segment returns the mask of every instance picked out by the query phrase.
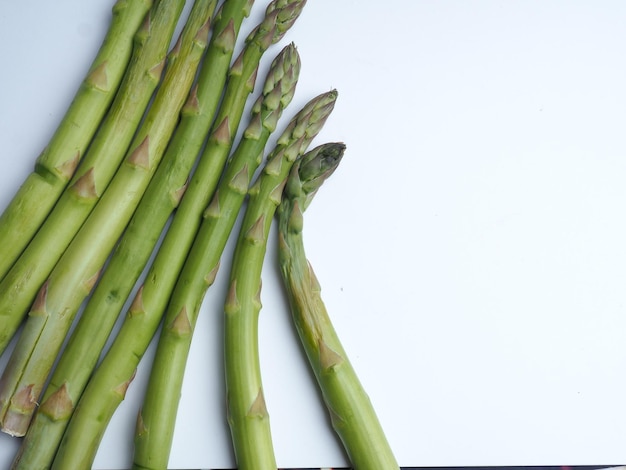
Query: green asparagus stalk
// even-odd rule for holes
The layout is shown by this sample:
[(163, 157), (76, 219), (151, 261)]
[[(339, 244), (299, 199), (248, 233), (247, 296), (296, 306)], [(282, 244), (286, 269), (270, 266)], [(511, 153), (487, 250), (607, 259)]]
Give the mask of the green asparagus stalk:
[[(113, 7), (111, 24), (98, 53), (66, 113), (44, 151), (37, 159), (34, 170), (26, 179), (0, 217), (0, 279), (4, 276), (40, 227), (68, 183), (85, 151), (108, 109), (119, 86), (131, 56), (134, 35), (152, 4), (152, 0), (118, 0)], [(0, 328), (1, 336), (5, 332)]]
[(42, 285), (67, 247), (86, 219), (114, 175), (125, 154), (152, 95), (160, 79), (170, 41), (180, 14), (185, 4), (185, 0), (169, 0), (156, 3), (135, 36), (135, 45), (129, 65), (114, 101), (109, 111), (75, 174), (33, 239), (0, 283), (0, 353), (2, 353), (18, 328)]
[(39, 292), (18, 341), (0, 381), (0, 417), (3, 431), (13, 435), (24, 435), (46, 379), (81, 303), (92, 289), (107, 258), (132, 215), (162, 156), (176, 124), (178, 116), (194, 79), (196, 70), (208, 42), (209, 22), (215, 6), (215, 0), (196, 0), (178, 43), (169, 55), (170, 63), (154, 101), (135, 136), (126, 157), (109, 186), (55, 267)]
[(226, 0), (215, 15), (212, 27), (213, 32), (196, 83), (181, 113), (181, 119), (163, 158), (125, 232), (91, 296), (54, 370), (41, 400), (42, 404), (33, 418), (15, 461), (14, 469), (40, 468), (39, 462), (47, 462), (52, 460), (73, 410), (95, 366), (118, 316), (146, 264), (171, 213), (179, 203), (191, 168), (202, 147), (221, 97), (241, 24), (250, 12), (253, 0)]
[(283, 199), (279, 208), (279, 257), (282, 275), (297, 332), (322, 393), (323, 399), (329, 411), (332, 425), (341, 440), (355, 470), (390, 470), (399, 468), (373, 407), (348, 358), (334, 329), (320, 294), (320, 285), (305, 255), (302, 232), (303, 228), (303, 214), (322, 183), (332, 174), (342, 158), (345, 148), (344, 144), (326, 144), (315, 149), (297, 162), (292, 169), (283, 193)]
[[(174, 217), (150, 269), (131, 306), (123, 324), (108, 352), (86, 387), (62, 440), (55, 462), (60, 460), (59, 468), (72, 467), (65, 459), (80, 452), (87, 453), (92, 450), (82, 442), (99, 441), (110, 418), (124, 396), (118, 392), (119, 383), (130, 384), (136, 368), (156, 331), (181, 268), (202, 218), (202, 213), (208, 203), (221, 174), (236, 132), (247, 97), (252, 91), (260, 59), (269, 46), (281, 39), (299, 15), (304, 2), (300, 0), (275, 0), (267, 7), (265, 19), (250, 35), (242, 52), (231, 68), (231, 74), (212, 133)], [(207, 160), (214, 162), (218, 159), (222, 161), (216, 168), (202, 163)], [(207, 174), (205, 168), (211, 169)]]
[(232, 156), (209, 206), (204, 213), (203, 220), (177, 282), (164, 317), (164, 326), (161, 332), (142, 411), (138, 418), (135, 441), (134, 469), (167, 469), (185, 366), (195, 325), (205, 292), (216, 277), (220, 258), (245, 198), (252, 177), (260, 163), (268, 139), (275, 128), (284, 108), (291, 102), (299, 75), (300, 59), (294, 46), (290, 43), (273, 61), (261, 95), (254, 104), (250, 123), (245, 130), (241, 141)]
[(262, 385), (258, 352), (258, 317), (261, 306), (261, 272), (267, 244), (268, 235), (276, 208), (280, 202), (282, 190), (291, 167), (295, 161), (306, 149), (298, 143), (309, 141), (309, 136), (316, 134), (334, 107), (337, 94), (334, 90), (314, 98), (291, 124), (285, 135), (278, 140), (277, 147), (268, 158), (261, 174), (250, 190), (250, 196), (235, 249), (230, 275), (229, 290), (225, 303), (225, 370), (228, 410), (228, 419), (238, 469), (276, 469), (268, 414), (265, 403)]

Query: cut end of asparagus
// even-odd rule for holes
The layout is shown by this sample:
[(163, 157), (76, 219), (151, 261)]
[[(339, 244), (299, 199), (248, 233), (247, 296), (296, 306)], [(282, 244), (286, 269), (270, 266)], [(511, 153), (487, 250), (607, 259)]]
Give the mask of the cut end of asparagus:
[(2, 419), (2, 431), (14, 437), (21, 437), (25, 435), (30, 423), (31, 417), (37, 404), (37, 392), (32, 385), (27, 385), (12, 396), (11, 401), (11, 405), (5, 413)]

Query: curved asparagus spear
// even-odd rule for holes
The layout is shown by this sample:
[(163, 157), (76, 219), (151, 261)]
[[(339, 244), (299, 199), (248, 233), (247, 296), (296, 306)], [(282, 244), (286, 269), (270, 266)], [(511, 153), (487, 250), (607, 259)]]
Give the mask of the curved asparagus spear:
[(94, 286), (104, 263), (132, 215), (162, 156), (176, 124), (179, 113), (193, 81), (196, 69), (206, 47), (210, 20), (216, 0), (196, 0), (178, 43), (169, 56), (170, 62), (160, 87), (150, 108), (134, 138), (127, 156), (102, 197), (53, 270), (38, 294), (18, 341), (0, 381), (0, 419), (3, 431), (15, 435), (24, 435), (45, 381), (80, 305)]
[(279, 139), (277, 147), (268, 158), (263, 171), (250, 190), (250, 196), (235, 249), (230, 276), (229, 290), (225, 303), (225, 372), (227, 393), (228, 417), (236, 460), (239, 469), (276, 469), (268, 415), (263, 392), (258, 353), (258, 316), (260, 309), (261, 272), (267, 244), (267, 239), (276, 207), (280, 202), (283, 186), (292, 165), (305, 149), (299, 145), (286, 145), (290, 142), (306, 142), (311, 134), (316, 134), (334, 107), (337, 94), (334, 90), (314, 98), (299, 114), (300, 118), (291, 123), (285, 135)]
[(204, 213), (203, 220), (177, 282), (164, 317), (164, 326), (161, 333), (142, 410), (138, 419), (135, 440), (134, 469), (162, 469), (167, 468), (176, 419), (177, 409), (187, 356), (190, 348), (192, 335), (204, 294), (216, 277), (220, 258), (245, 197), (251, 180), (261, 160), (268, 138), (275, 129), (283, 110), (290, 102), (294, 94), (300, 68), (300, 60), (295, 47), (291, 43), (273, 61), (261, 95), (253, 107), (251, 120), (230, 160), (211, 203)]
[(38, 291), (110, 182), (122, 160), (152, 95), (160, 79), (170, 41), (184, 4), (184, 0), (168, 0), (163, 2), (156, 2), (135, 37), (135, 45), (129, 65), (118, 92), (109, 111), (75, 174), (33, 239), (0, 283), (0, 355), (4, 350), (34, 301)]
[(152, 0), (118, 0), (113, 7), (110, 27), (88, 73), (47, 146), (37, 159), (34, 170), (26, 179), (0, 217), (0, 279), (3, 277), (35, 234), (71, 178), (79, 162), (111, 103), (130, 59), (134, 35), (152, 4)]
[(345, 148), (344, 144), (326, 144), (315, 149), (297, 162), (292, 169), (283, 193), (283, 199), (279, 208), (279, 255), (281, 270), (297, 332), (321, 390), (324, 401), (330, 413), (332, 425), (342, 442), (352, 464), (356, 470), (399, 470), (398, 465), (370, 401), (337, 336), (320, 295), (320, 286), (306, 258), (302, 236), (303, 222), (303, 213), (322, 184), (332, 173), (340, 162)]

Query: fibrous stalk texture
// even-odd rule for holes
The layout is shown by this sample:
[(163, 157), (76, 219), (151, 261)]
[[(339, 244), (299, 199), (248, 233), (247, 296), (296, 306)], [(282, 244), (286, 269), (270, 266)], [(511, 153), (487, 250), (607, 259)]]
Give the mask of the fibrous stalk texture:
[(318, 383), (334, 429), (339, 437), (355, 470), (398, 470), (399, 466), (392, 451), (370, 400), (346, 354), (332, 323), (321, 297), (320, 285), (306, 257), (303, 240), (303, 213), (322, 184), (334, 171), (343, 156), (345, 145), (338, 143), (321, 145), (306, 155), (294, 165), (284, 190), (283, 199), (279, 208), (279, 256), (281, 271), (295, 326), (302, 345)]

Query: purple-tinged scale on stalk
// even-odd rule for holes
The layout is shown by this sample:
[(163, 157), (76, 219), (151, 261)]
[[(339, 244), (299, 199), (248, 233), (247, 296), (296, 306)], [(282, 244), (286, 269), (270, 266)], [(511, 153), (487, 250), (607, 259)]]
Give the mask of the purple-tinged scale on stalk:
[(272, 190), (268, 196), (269, 200), (275, 205), (278, 206), (280, 203), (282, 199), (282, 195), (284, 187), (286, 183), (286, 179), (284, 179), (278, 183)]
[(67, 381), (60, 386), (40, 405), (39, 413), (42, 413), (53, 421), (66, 420), (70, 417), (74, 409), (74, 404), (68, 391)]
[[(273, 132), (276, 130), (279, 120), (282, 114), (283, 108), (278, 108), (273, 110), (265, 115), (263, 121), (263, 125), (268, 131)], [(285, 103), (282, 107), (286, 107)]]
[(109, 91), (109, 82), (107, 70), (108, 66), (108, 61), (105, 60), (100, 64), (93, 69), (86, 79), (86, 83), (95, 88), (101, 91), (105, 92)]
[(178, 207), (187, 189), (188, 185), (188, 181), (186, 181), (181, 187), (174, 189), (170, 192), (170, 199), (172, 203), (173, 207)]
[(210, 137), (210, 141), (220, 145), (229, 145), (231, 141), (231, 137), (230, 124), (228, 116), (226, 116), (211, 135)]
[(83, 286), (85, 290), (87, 293), (91, 292), (100, 277), (101, 274), (103, 270), (103, 268), (99, 268), (94, 274), (89, 277), (83, 282)]
[(310, 264), (307, 259), (307, 264), (309, 276), (309, 280), (310, 288), (311, 292), (312, 292), (319, 295), (321, 292), (321, 285), (313, 269), (311, 264)]
[(134, 43), (140, 45), (146, 41), (149, 36), (152, 23), (152, 11), (149, 10), (145, 16), (144, 20), (140, 26), (137, 30), (133, 38)]
[(229, 188), (239, 194), (246, 194), (249, 186), (249, 180), (250, 180), (248, 164), (245, 164), (233, 177), (228, 184)]
[(250, 75), (246, 81), (245, 85), (246, 89), (248, 92), (252, 92), (254, 89), (256, 81), (258, 74), (259, 67), (257, 65)]
[(128, 158), (128, 163), (138, 168), (149, 170), (150, 166), (149, 136), (147, 135), (141, 143), (135, 149)]
[(128, 316), (132, 318), (141, 315), (145, 315), (145, 309), (143, 299), (143, 294), (144, 286), (142, 285), (138, 290), (128, 311)]
[(204, 277), (204, 281), (206, 286), (209, 287), (214, 283), (218, 273), (220, 265), (220, 261), (218, 260), (216, 264)]
[(179, 35), (179, 36), (174, 46), (170, 51), (168, 55), (168, 60), (175, 60), (179, 55), (181, 50), (182, 44), (182, 35)]
[(137, 415), (135, 430), (135, 436), (137, 437), (141, 437), (145, 435), (150, 431), (147, 427), (143, 418), (143, 411), (141, 407)]
[(324, 342), (323, 338), (320, 338), (318, 342), (319, 356), (320, 365), (324, 372), (328, 372), (334, 369), (340, 365), (345, 362), (345, 359), (339, 354), (331, 348)]
[(237, 292), (237, 283), (236, 279), (231, 281), (228, 292), (226, 297), (224, 310), (227, 315), (231, 315), (235, 314), (239, 312), (241, 307), (238, 297)]
[(339, 414), (328, 404), (327, 405), (328, 409), (332, 427), (335, 429), (340, 429), (346, 426), (347, 423), (345, 419)]
[(238, 76), (237, 77), (242, 75), (243, 71), (243, 50), (236, 58), (234, 62), (233, 62), (229, 71), (229, 76), (234, 77)]
[[(63, 178), (68, 180), (72, 177), (76, 170), (80, 161), (81, 156), (80, 151), (77, 151), (75, 155), (69, 159), (57, 166), (54, 170)], [(45, 154), (45, 150), (43, 155)]]
[(233, 19), (231, 18), (228, 23), (226, 27), (215, 36), (214, 43), (215, 46), (220, 47), (222, 53), (231, 53), (235, 47), (237, 34), (236, 33)]
[(253, 109), (253, 114), (249, 123), (245, 130), (243, 135), (245, 139), (256, 140), (260, 139), (263, 131), (264, 126), (260, 114)]
[(121, 383), (112, 389), (112, 392), (117, 395), (123, 399), (124, 399), (128, 388), (134, 379), (136, 375), (137, 370), (135, 369), (132, 374), (130, 378)]
[(192, 332), (192, 328), (188, 313), (186, 306), (183, 306), (179, 312), (173, 320), (168, 326), (168, 328), (171, 332), (179, 337), (190, 336)]
[(194, 44), (198, 45), (204, 48), (208, 44), (210, 29), (211, 31), (211, 20), (209, 17), (198, 31), (194, 39)]
[(265, 231), (264, 227), (265, 225), (265, 214), (261, 214), (245, 233), (245, 240), (253, 244), (257, 244), (262, 243), (265, 239)]
[(157, 63), (149, 69), (148, 74), (155, 80), (160, 80), (162, 76), (166, 63), (166, 58), (163, 58), (162, 60)]
[(181, 115), (186, 116), (195, 116), (200, 114), (200, 105), (198, 97), (198, 84), (196, 83), (192, 88), (186, 101), (181, 110)]
[(219, 189), (217, 189), (213, 197), (203, 213), (203, 218), (207, 218), (212, 217), (210, 218), (218, 219), (221, 215), (221, 210), (219, 200)]
[(37, 295), (28, 315), (32, 317), (35, 316), (39, 316), (43, 317), (48, 316), (47, 305), (48, 289), (50, 280), (46, 280), (45, 282), (39, 290)]
[(269, 417), (263, 391), (261, 387), (259, 390), (254, 400), (250, 406), (246, 414), (246, 418), (263, 419)]
[(303, 214), (299, 204), (298, 200), (295, 200), (288, 220), (289, 226), (290, 231), (295, 232), (301, 232), (303, 228), (304, 223), (303, 222)]
[[(280, 150), (273, 154), (270, 158), (266, 163), (263, 172), (269, 175), (276, 176), (280, 175), (283, 163), (283, 156), (285, 152), (285, 148), (281, 148)], [(260, 179), (257, 179), (257, 183), (255, 185), (260, 182)]]
[(70, 189), (78, 198), (83, 200), (92, 201), (97, 199), (99, 195), (96, 189), (96, 184), (94, 174), (94, 169), (95, 168), (91, 167), (72, 185)]
[(262, 300), (261, 296), (262, 288), (262, 281), (259, 281), (259, 286), (254, 297), (253, 296), (252, 303), (255, 308), (259, 313), (262, 307)]

